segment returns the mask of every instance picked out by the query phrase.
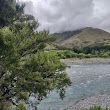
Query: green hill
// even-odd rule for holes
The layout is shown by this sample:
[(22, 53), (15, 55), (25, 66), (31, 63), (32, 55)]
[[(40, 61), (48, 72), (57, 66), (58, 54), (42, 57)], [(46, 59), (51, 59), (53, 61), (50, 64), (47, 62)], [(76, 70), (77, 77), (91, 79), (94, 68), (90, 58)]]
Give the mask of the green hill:
[(110, 44), (110, 33), (107, 32), (103, 30), (95, 28), (88, 27), (80, 30), (75, 31), (71, 31), (60, 33), (56, 33), (54, 34), (57, 38), (55, 42), (55, 44), (59, 47), (65, 48), (68, 49), (80, 48), (84, 48), (93, 45), (91, 46), (96, 45), (106, 45)]

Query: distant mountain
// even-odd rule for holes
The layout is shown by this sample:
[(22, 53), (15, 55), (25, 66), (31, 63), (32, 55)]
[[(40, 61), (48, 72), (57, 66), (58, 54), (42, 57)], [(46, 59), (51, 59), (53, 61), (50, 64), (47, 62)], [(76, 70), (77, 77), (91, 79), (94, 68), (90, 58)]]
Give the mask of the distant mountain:
[(59, 46), (65, 48), (71, 49), (76, 48), (81, 48), (86, 47), (92, 45), (96, 45), (103, 44), (101, 45), (105, 44), (110, 43), (110, 33), (107, 32), (103, 30), (95, 28), (88, 27), (80, 30), (72, 31), (71, 31), (60, 33), (55, 33), (54, 35), (57, 37), (55, 42), (57, 46)]
[(68, 39), (73, 36), (78, 34), (82, 32), (82, 30), (76, 30), (74, 31), (68, 31), (60, 33), (54, 33), (53, 35), (57, 37), (57, 38), (55, 42), (58, 43), (59, 43)]

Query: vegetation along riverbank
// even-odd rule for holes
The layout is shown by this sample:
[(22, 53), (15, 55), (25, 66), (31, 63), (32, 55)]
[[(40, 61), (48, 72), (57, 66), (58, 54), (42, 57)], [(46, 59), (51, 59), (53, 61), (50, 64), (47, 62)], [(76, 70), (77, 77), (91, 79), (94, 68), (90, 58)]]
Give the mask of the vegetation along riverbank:
[[(39, 23), (32, 14), (26, 14), (25, 9), (26, 4), (20, 0), (0, 0), (0, 110), (25, 110), (29, 108), (25, 106), (27, 104), (32, 109), (37, 110), (38, 104), (50, 94), (50, 92), (56, 90), (59, 95), (60, 99), (64, 100), (65, 96), (66, 88), (72, 84), (71, 79), (65, 71), (67, 63), (82, 64), (101, 64), (101, 63), (105, 64), (110, 63), (110, 33), (100, 29), (88, 27), (81, 29), (71, 31), (67, 32), (57, 33), (50, 34), (47, 30), (38, 31)], [(89, 107), (89, 103), (86, 103), (91, 99), (94, 98), (94, 102), (96, 98), (92, 97), (89, 99), (83, 101), (83, 105), (85, 102)], [(30, 101), (30, 97), (34, 97), (35, 99), (34, 103)], [(105, 96), (99, 96), (100, 101), (103, 97), (108, 98)], [(82, 104), (81, 100), (78, 104)], [(44, 21), (44, 25), (46, 25), (45, 23)]]

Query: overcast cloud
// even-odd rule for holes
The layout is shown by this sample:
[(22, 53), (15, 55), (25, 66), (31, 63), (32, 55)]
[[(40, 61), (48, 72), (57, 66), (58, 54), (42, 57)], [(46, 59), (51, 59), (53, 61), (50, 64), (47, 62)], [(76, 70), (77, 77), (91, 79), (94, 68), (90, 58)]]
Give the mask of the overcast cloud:
[(100, 28), (105, 30), (110, 31), (110, 0), (28, 0), (28, 3), (27, 0), (22, 0), (27, 2), (26, 4), (25, 11), (26, 13), (34, 15), (35, 18), (38, 19), (39, 23), (40, 23), (39, 30), (47, 29), (48, 30), (52, 33), (55, 32), (60, 32), (68, 30), (74, 30), (83, 28), (87, 27), (91, 27)]

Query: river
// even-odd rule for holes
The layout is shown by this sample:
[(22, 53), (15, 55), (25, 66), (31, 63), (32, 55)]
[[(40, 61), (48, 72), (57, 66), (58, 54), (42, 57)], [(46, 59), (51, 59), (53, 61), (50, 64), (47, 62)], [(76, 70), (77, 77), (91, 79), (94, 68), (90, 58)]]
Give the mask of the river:
[(70, 68), (68, 68), (65, 70), (68, 74), (73, 82), (71, 86), (66, 89), (66, 98), (65, 96), (64, 100), (59, 99), (59, 97), (57, 93), (55, 91), (51, 92), (51, 94), (39, 104), (38, 109), (39, 110), (63, 110), (67, 108), (72, 105), (74, 101), (75, 102), (83, 98), (85, 98), (89, 96), (94, 96), (94, 95), (110, 93), (110, 64), (79, 64), (81, 65), (69, 64)]

